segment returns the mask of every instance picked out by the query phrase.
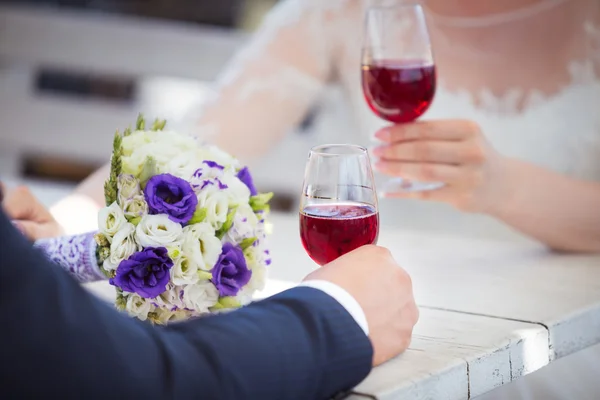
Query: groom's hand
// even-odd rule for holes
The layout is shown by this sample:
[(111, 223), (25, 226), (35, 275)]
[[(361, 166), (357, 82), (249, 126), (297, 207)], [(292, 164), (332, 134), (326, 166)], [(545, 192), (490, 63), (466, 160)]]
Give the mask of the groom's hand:
[(2, 202), (2, 206), (8, 216), (22, 233), (28, 238), (33, 241), (40, 239), (61, 236), (63, 232), (61, 227), (44, 205), (39, 202), (26, 186), (21, 186), (11, 190), (4, 190), (4, 198)]
[(343, 288), (357, 300), (366, 316), (369, 330), (369, 336), (374, 349), (373, 365), (378, 365), (396, 356), (408, 348), (411, 340), (413, 327), (418, 321), (419, 313), (414, 300), (411, 280), (409, 276), (395, 261), (387, 249), (376, 246), (364, 246), (339, 258), (327, 265), (311, 273), (305, 280), (325, 280), (333, 283)]

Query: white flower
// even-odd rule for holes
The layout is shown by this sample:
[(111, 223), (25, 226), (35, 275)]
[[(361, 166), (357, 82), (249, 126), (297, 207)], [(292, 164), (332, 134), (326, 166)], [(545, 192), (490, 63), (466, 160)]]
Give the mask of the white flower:
[(134, 236), (135, 228), (133, 224), (127, 222), (124, 227), (115, 234), (110, 246), (110, 256), (103, 262), (103, 268), (108, 271), (116, 270), (120, 263), (124, 260), (128, 258), (138, 250), (138, 246), (135, 241)]
[(215, 229), (219, 229), (226, 220), (229, 208), (229, 198), (225, 191), (219, 187), (219, 181), (215, 180), (210, 180), (204, 182), (197, 193), (198, 207), (206, 209), (206, 217), (205, 221), (211, 224)]
[(224, 240), (234, 244), (238, 244), (243, 240), (248, 238), (257, 237), (258, 239), (258, 232), (257, 228), (259, 220), (248, 203), (244, 204), (240, 204), (237, 209), (234, 218), (233, 224), (229, 231), (227, 232)]
[(194, 137), (170, 131), (162, 131), (158, 132), (154, 131), (136, 131), (127, 136), (122, 139), (122, 147), (124, 156), (129, 156), (150, 144), (158, 144), (167, 151), (171, 152), (175, 150), (186, 150), (198, 148), (198, 143)]
[(264, 264), (260, 264), (255, 266), (252, 270), (252, 276), (249, 282), (245, 288), (252, 293), (256, 291), (261, 291), (265, 288), (268, 276), (268, 271)]
[(163, 309), (167, 309), (173, 311), (184, 308), (182, 300), (183, 292), (181, 287), (176, 286), (172, 283), (169, 283), (166, 288), (165, 291), (151, 301), (159, 308)]
[(210, 271), (217, 262), (222, 250), (222, 246), (221, 242), (215, 235), (215, 229), (208, 223), (204, 222), (188, 226), (183, 230), (183, 236), (182, 251), (192, 264), (201, 270)]
[(148, 206), (146, 201), (143, 195), (138, 195), (131, 198), (126, 199), (121, 203), (123, 207), (123, 211), (126, 218), (140, 218), (148, 213)]
[(219, 299), (219, 293), (216, 287), (209, 281), (204, 281), (194, 285), (189, 285), (184, 288), (183, 301), (185, 307), (193, 310), (199, 313), (204, 313), (208, 312), (210, 307), (216, 305)]
[(225, 190), (229, 198), (231, 204), (238, 205), (244, 204), (248, 204), (250, 199), (251, 194), (249, 188), (238, 178), (233, 173), (229, 172), (224, 174), (220, 179), (223, 184), (227, 185), (227, 189)]
[(268, 276), (267, 263), (269, 257), (265, 249), (260, 246), (252, 246), (246, 249), (244, 253), (248, 267), (252, 272), (251, 278), (247, 285), (243, 287), (235, 298), (242, 306), (246, 305), (252, 301), (255, 292), (264, 290)]
[(180, 224), (170, 220), (167, 215), (160, 214), (158, 215), (145, 215), (139, 223), (136, 229), (137, 242), (144, 247), (179, 247), (181, 240), (181, 236), (183, 229)]
[(99, 211), (98, 218), (99, 231), (106, 236), (109, 242), (112, 242), (112, 237), (128, 223), (124, 214), (118, 204), (115, 202), (109, 206), (104, 208)]
[(190, 180), (190, 184), (194, 187), (202, 187), (205, 181), (211, 181), (215, 178), (219, 178), (223, 175), (225, 170), (225, 166), (218, 164), (212, 164), (213, 162), (209, 160), (203, 160), (200, 166), (194, 172)]
[(121, 145), (122, 150), (124, 156), (130, 156), (134, 150), (141, 148), (145, 145), (152, 142), (156, 138), (156, 133), (152, 131), (134, 131), (130, 135), (123, 137)]
[(267, 278), (267, 270), (266, 265), (267, 255), (261, 246), (251, 246), (244, 251), (244, 255), (247, 263), (248, 268), (252, 271), (252, 275), (248, 284), (244, 287), (244, 291), (248, 291), (251, 292), (263, 290), (266, 284)]
[[(187, 174), (187, 170), (192, 173), (196, 170), (191, 166), (183, 172), (181, 168), (184, 162), (197, 160), (198, 145), (195, 139), (189, 136), (167, 131), (156, 132), (148, 131), (137, 131), (124, 138), (122, 143), (123, 151), (122, 164), (123, 172), (137, 176), (139, 175), (146, 160), (150, 156), (154, 158), (159, 173), (167, 173), (178, 172)], [(190, 175), (181, 178), (189, 179)], [(174, 165), (174, 160), (178, 160)]]
[(174, 265), (171, 269), (171, 281), (176, 285), (180, 285), (193, 284), (197, 283), (200, 279), (199, 268), (198, 264), (189, 257), (186, 252), (183, 252), (181, 256), (175, 260)]
[(149, 300), (143, 298), (136, 294), (130, 294), (128, 297), (125, 309), (130, 316), (135, 317), (143, 321), (147, 320), (148, 313), (154, 309), (154, 307)]
[(139, 182), (133, 175), (127, 174), (121, 174), (118, 178), (117, 185), (118, 183), (118, 190), (119, 204), (123, 205), (126, 201), (135, 197), (142, 195)]
[(197, 161), (196, 155), (192, 152), (183, 152), (176, 155), (166, 162), (158, 166), (159, 170), (163, 173), (168, 173), (188, 181), (190, 180), (198, 168), (196, 163)]
[(235, 158), (229, 154), (222, 150), (216, 146), (210, 145), (203, 145), (200, 149), (199, 154), (203, 160), (208, 160), (216, 162), (221, 165), (227, 167), (232, 167), (234, 168), (239, 166), (239, 161)]

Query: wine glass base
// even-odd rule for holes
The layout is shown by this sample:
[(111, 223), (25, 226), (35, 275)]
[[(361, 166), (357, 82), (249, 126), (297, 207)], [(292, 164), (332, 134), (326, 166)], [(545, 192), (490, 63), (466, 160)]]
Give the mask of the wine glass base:
[(390, 179), (377, 186), (377, 192), (380, 197), (390, 196), (396, 193), (401, 194), (401, 193), (418, 192), (436, 190), (445, 186), (445, 183), (441, 182), (428, 182), (412, 181), (401, 178), (393, 178), (395, 179)]

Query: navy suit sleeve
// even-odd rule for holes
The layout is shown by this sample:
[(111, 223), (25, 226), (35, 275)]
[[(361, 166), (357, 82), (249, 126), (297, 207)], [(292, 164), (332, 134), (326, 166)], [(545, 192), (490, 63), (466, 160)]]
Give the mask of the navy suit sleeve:
[(229, 314), (214, 316), (164, 327), (157, 327), (126, 317), (91, 295), (61, 269), (50, 263), (27, 243), (0, 211), (0, 338), (0, 398), (171, 399), (325, 399), (360, 382), (369, 372), (372, 360), (371, 344), (355, 321), (334, 299), (313, 288), (296, 288)]

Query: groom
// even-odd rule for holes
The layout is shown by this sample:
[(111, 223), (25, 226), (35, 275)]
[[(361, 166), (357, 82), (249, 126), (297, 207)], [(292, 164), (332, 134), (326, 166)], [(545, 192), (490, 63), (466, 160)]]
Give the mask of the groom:
[(75, 398), (96, 399), (117, 398), (172, 399), (327, 399), (354, 386), (366, 377), (372, 366), (385, 362), (407, 348), (418, 313), (413, 299), (410, 278), (394, 261), (387, 250), (373, 246), (364, 247), (344, 256), (308, 276), (303, 285), (225, 315), (213, 316), (163, 327), (156, 327), (124, 316), (88, 293), (65, 272), (38, 253), (14, 227), (4, 212), (0, 210), (0, 312), (3, 322), (0, 329), (2, 347), (0, 361), (0, 398)]

